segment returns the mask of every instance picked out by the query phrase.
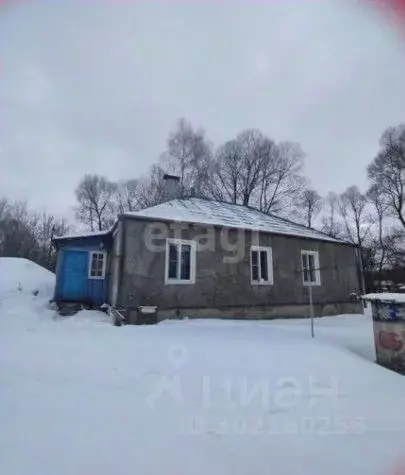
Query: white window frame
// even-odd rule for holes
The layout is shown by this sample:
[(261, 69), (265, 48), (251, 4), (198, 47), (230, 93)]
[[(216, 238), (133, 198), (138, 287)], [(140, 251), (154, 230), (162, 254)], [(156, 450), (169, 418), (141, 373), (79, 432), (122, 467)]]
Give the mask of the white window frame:
[[(107, 260), (107, 253), (104, 251), (96, 251), (94, 250), (89, 252), (88, 269), (88, 279), (97, 280), (103, 280), (105, 279)], [(93, 255), (95, 254), (103, 254), (103, 261), (102, 276), (93, 276), (91, 275), (92, 267)]]
[[(250, 251), (250, 259), (249, 257), (250, 265), (250, 269), (251, 281), (252, 285), (273, 285), (274, 281), (273, 274), (273, 260), (272, 249), (271, 247), (255, 246), (251, 246)], [(261, 253), (262, 251), (266, 252), (267, 256), (268, 281), (261, 279), (261, 263), (260, 265)], [(253, 251), (258, 251), (258, 267), (260, 280), (253, 280), (252, 252)]]
[[(321, 284), (321, 275), (320, 268), (319, 253), (318, 251), (306, 250), (301, 250), (300, 260), (300, 264), (302, 277), (302, 281), (304, 286), (320, 286)], [(304, 255), (312, 255), (314, 258), (314, 263), (315, 267), (314, 271), (315, 275), (315, 282), (311, 282), (305, 281), (304, 276), (304, 269), (302, 259), (303, 254)]]
[[(177, 285), (186, 285), (195, 284), (196, 276), (196, 255), (197, 247), (195, 241), (176, 239), (171, 239), (167, 238), (166, 241), (165, 271), (165, 284), (168, 285), (174, 284)], [(185, 245), (190, 246), (190, 279), (186, 280), (179, 277), (174, 279), (169, 277), (169, 261), (170, 257), (169, 246), (173, 244), (178, 246)], [(178, 269), (178, 274), (181, 269), (181, 252), (179, 252)]]

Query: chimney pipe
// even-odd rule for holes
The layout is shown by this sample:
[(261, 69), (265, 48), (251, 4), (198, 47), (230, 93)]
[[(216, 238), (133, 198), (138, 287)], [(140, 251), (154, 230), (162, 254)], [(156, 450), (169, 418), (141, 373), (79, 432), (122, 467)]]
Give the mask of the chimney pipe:
[(163, 177), (163, 197), (164, 201), (168, 201), (182, 197), (181, 195), (180, 177), (173, 175), (165, 174)]

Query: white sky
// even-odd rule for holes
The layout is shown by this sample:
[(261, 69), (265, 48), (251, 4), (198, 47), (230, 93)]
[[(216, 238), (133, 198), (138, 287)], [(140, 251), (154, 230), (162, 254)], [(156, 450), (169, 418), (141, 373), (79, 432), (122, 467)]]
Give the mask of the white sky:
[(74, 187), (85, 172), (96, 172), (115, 179), (141, 176), (164, 149), (167, 134), (181, 115), (206, 128), (208, 136), (216, 143), (229, 139), (242, 129), (257, 127), (277, 141), (289, 139), (300, 142), (307, 155), (306, 172), (314, 187), (323, 194), (331, 190), (339, 192), (353, 183), (366, 187), (366, 166), (377, 151), (379, 137), (387, 126), (405, 121), (405, 43), (399, 40), (399, 31), (375, 11), (345, 0), (213, 1), (167, 1), (63, 2), (30, 0), (26, 2), (9, 3), (0, 7), (0, 195), (27, 200), (34, 206), (45, 207), (52, 212), (67, 213), (74, 203)]

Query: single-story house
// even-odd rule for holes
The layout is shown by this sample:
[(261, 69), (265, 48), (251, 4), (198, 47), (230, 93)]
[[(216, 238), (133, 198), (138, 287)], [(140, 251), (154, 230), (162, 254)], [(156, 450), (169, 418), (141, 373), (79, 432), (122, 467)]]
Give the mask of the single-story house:
[(98, 306), (106, 303), (124, 314), (128, 322), (136, 324), (139, 306), (157, 306), (158, 318), (195, 317), (263, 318), (308, 316), (309, 289), (311, 291), (315, 314), (319, 316), (346, 313), (363, 313), (362, 303), (352, 297), (363, 289), (358, 249), (351, 244), (279, 217), (265, 214), (249, 207), (199, 198), (176, 198), (179, 178), (165, 175), (166, 202), (140, 211), (121, 214), (111, 229), (102, 232), (54, 238), (54, 244), (58, 252), (55, 294), (55, 302), (80, 302)]

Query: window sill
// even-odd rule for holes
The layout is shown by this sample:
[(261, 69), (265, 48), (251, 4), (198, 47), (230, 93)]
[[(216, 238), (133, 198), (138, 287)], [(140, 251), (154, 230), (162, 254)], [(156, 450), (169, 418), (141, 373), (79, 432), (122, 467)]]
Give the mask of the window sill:
[(189, 280), (174, 280), (170, 279), (165, 281), (165, 285), (194, 285), (195, 283), (195, 281)]
[(95, 277), (97, 276), (88, 276), (88, 280), (104, 280), (105, 278), (105, 276), (99, 277), (100, 276)]
[(254, 286), (272, 286), (273, 284), (273, 282), (269, 281), (262, 281), (264, 282), (256, 281), (251, 281), (251, 285)]
[(303, 286), (306, 287), (320, 287), (321, 285), (321, 283), (315, 282), (311, 283), (307, 282), (303, 282)]

